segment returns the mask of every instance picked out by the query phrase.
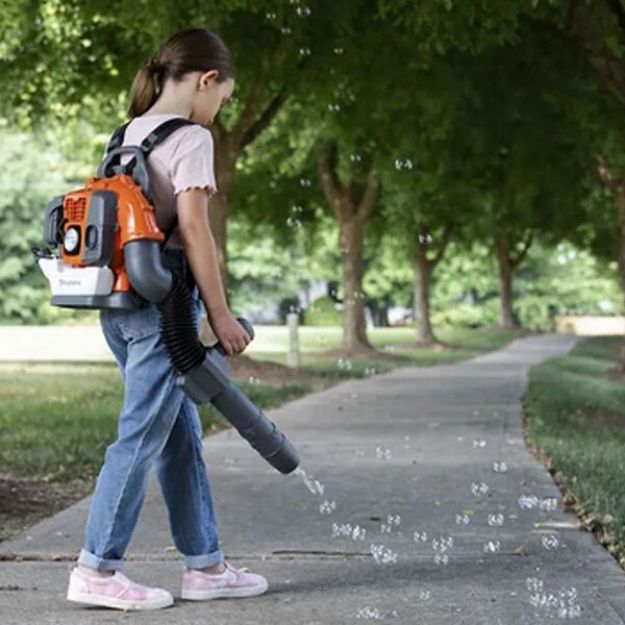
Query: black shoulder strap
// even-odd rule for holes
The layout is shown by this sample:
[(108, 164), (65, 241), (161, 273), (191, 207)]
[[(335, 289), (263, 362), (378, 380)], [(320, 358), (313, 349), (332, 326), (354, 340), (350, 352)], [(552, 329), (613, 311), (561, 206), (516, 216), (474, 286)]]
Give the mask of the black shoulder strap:
[(178, 117), (166, 121), (157, 127), (144, 139), (140, 145), (140, 147), (146, 158), (147, 158), (154, 147), (163, 141), (179, 128), (184, 126), (193, 125), (197, 123), (184, 118)]
[[(164, 122), (151, 131), (139, 146), (146, 159), (154, 148), (168, 137), (180, 127), (197, 124), (197, 123), (181, 117), (176, 117)], [(131, 120), (130, 120), (115, 130), (107, 144), (106, 155), (113, 150), (122, 146), (126, 129)], [(125, 169), (131, 174), (136, 163), (136, 159), (132, 158), (126, 165)], [(118, 165), (120, 160), (118, 156), (113, 164)]]
[(107, 154), (114, 149), (121, 146), (123, 142), (125, 131), (130, 122), (130, 120), (124, 124), (116, 129), (110, 139), (107, 145), (106, 150), (106, 154)]
[[(181, 117), (175, 117), (164, 122), (151, 131), (144, 139), (139, 146), (146, 160), (154, 148), (178, 129), (184, 126), (193, 125), (197, 123)], [(116, 129), (108, 143), (106, 151), (107, 155), (112, 150), (121, 146), (123, 142), (126, 129), (130, 121)], [(177, 214), (166, 232), (166, 237), (162, 245), (164, 247), (177, 225)], [(124, 167), (125, 173), (131, 174), (136, 164), (136, 158), (133, 157)], [(119, 165), (120, 160), (118, 155), (115, 165)]]

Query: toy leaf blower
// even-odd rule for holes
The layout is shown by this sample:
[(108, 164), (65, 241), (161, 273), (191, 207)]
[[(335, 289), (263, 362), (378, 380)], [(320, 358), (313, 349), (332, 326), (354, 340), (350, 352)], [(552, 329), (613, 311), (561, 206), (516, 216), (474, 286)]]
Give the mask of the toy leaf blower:
[[(132, 310), (154, 303), (161, 315), (161, 335), (174, 369), (178, 374), (177, 383), (196, 404), (211, 402), (238, 431), (274, 468), (287, 475), (299, 465), (299, 457), (293, 445), (230, 378), (224, 348), (219, 344), (207, 349), (200, 341), (195, 328), (192, 297), (189, 288), (183, 279), (164, 265), (160, 252), (168, 237), (157, 226), (146, 160), (152, 149), (178, 128), (193, 123), (183, 118), (173, 118), (161, 124), (138, 146), (122, 146), (126, 123), (115, 131), (95, 177), (87, 178), (84, 187), (54, 198), (47, 206), (44, 227), (44, 240), (58, 255), (46, 248), (33, 250), (42, 271), (50, 283), (53, 305), (72, 308), (114, 308)], [(254, 332), (248, 321), (238, 319), (253, 339)], [(129, 154), (132, 158), (122, 165), (121, 156)], [(168, 234), (175, 228), (175, 221)]]

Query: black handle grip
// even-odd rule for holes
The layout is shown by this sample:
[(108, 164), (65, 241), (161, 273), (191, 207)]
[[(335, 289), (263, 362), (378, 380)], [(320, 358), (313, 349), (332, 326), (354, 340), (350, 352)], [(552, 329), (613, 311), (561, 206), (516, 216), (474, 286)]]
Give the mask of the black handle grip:
[[(237, 318), (237, 320), (250, 336), (253, 341), (255, 333), (252, 325), (247, 319), (243, 318)], [(222, 356), (227, 356), (227, 353), (220, 341), (214, 345), (212, 349), (217, 350)]]
[[(148, 200), (153, 203), (151, 188), (145, 155), (139, 146), (123, 146), (114, 149), (109, 152), (100, 163), (97, 172), (97, 178), (103, 178), (110, 177), (123, 171), (132, 176), (140, 187)], [(123, 166), (116, 164), (121, 155), (131, 154), (133, 158)]]

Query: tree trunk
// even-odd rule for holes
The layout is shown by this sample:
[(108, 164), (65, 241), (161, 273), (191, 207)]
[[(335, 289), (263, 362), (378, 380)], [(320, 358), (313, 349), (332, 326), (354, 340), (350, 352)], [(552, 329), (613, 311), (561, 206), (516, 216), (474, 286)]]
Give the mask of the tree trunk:
[(235, 174), (238, 149), (229, 136), (220, 132), (215, 132), (215, 169), (218, 192), (210, 201), (209, 219), (215, 241), (223, 285), (227, 296), (228, 277), (227, 272), (227, 224), (229, 212), (228, 198)]
[[(618, 264), (619, 282), (625, 298), (625, 184), (619, 184), (617, 188), (618, 212), (618, 231), (619, 235), (618, 242)], [(625, 344), (620, 349), (619, 364), (619, 369), (625, 373)]]
[(363, 290), (364, 261), (363, 256), (365, 226), (374, 209), (378, 194), (379, 186), (374, 168), (369, 171), (366, 184), (362, 185), (355, 182), (343, 183), (337, 175), (338, 151), (338, 144), (332, 143), (320, 158), (318, 164), (320, 181), (325, 197), (339, 224), (339, 248), (341, 253), (342, 281), (344, 291), (343, 304), (343, 336), (341, 348), (344, 352), (353, 353), (374, 350), (367, 338), (364, 310), (365, 300)]
[(437, 342), (433, 332), (430, 315), (430, 296), (434, 265), (427, 257), (424, 244), (417, 243), (413, 256), (414, 280), (414, 310), (416, 325), (417, 341), (419, 345), (429, 346)]
[(508, 330), (517, 329), (519, 326), (514, 316), (513, 307), (513, 292), (512, 288), (513, 278), (513, 266), (510, 257), (510, 247), (508, 241), (499, 238), (495, 243), (495, 249), (499, 267), (501, 327)]
[(357, 216), (353, 215), (339, 221), (339, 244), (341, 252), (342, 274), (342, 281), (344, 290), (343, 305), (343, 331), (342, 350), (349, 353), (369, 350), (373, 349), (367, 338), (364, 310), (364, 295), (362, 289), (364, 270), (363, 256), (364, 242), (364, 224)]

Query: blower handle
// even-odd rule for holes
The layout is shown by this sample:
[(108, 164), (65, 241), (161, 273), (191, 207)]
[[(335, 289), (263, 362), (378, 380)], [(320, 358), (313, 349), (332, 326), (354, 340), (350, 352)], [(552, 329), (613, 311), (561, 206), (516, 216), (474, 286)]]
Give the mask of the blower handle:
[[(253, 341), (255, 334), (252, 324), (246, 319), (239, 317), (237, 320), (250, 336)], [(227, 357), (227, 353), (223, 345), (219, 341), (211, 348), (218, 351), (222, 356)]]

